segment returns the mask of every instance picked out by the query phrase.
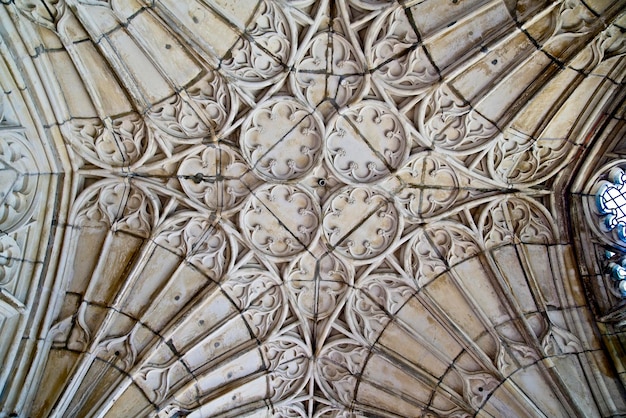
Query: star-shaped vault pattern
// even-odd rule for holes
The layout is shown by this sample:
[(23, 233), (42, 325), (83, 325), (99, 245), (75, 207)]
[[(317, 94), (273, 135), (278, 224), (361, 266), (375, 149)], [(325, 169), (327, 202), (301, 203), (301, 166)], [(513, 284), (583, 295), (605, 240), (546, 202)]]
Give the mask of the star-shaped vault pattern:
[[(588, 144), (591, 124), (623, 86), (626, 48), (624, 2), (540, 1), (392, 1), (374, 0), (191, 1), (16, 0), (4, 3), (0, 19), (15, 27), (28, 50), (37, 51), (44, 89), (56, 104), (51, 114), (71, 180), (65, 230), (42, 346), (38, 390), (15, 400), (32, 401), (32, 416), (357, 417), (581, 416), (607, 413), (589, 399), (608, 397), (570, 378), (599, 379), (588, 364), (603, 354), (581, 292), (567, 267), (573, 260), (555, 185)], [(624, 410), (624, 401), (613, 399), (613, 411)]]

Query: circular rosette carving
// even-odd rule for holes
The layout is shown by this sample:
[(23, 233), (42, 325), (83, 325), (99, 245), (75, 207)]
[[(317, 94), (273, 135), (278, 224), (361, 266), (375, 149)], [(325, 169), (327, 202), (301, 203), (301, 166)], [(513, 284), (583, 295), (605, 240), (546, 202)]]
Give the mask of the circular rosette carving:
[(5, 233), (13, 232), (28, 222), (36, 206), (38, 178), (39, 169), (25, 139), (20, 134), (7, 132), (0, 135), (0, 229)]
[(375, 190), (370, 188), (349, 186), (341, 189), (327, 201), (323, 211), (323, 234), (330, 248), (335, 252), (356, 261), (368, 260), (385, 252), (396, 239), (401, 230), (402, 222), (392, 200)]
[(332, 170), (340, 177), (348, 182), (355, 183), (365, 183), (375, 181), (386, 176), (395, 170), (405, 159), (409, 151), (409, 144), (404, 126), (397, 115), (381, 102), (373, 101), (365, 101), (353, 107), (344, 110), (330, 121), (326, 144), (326, 155)]
[(19, 265), (19, 260), (21, 260), (21, 249), (15, 240), (10, 235), (2, 235), (0, 238), (0, 285), (5, 285), (10, 282), (17, 270)]
[(290, 264), (287, 270), (286, 277), (287, 287), (294, 296), (299, 310), (310, 320), (322, 320), (331, 315), (353, 280), (353, 271), (338, 259), (329, 254), (325, 254), (318, 258), (314, 257), (311, 253), (306, 252)]
[(228, 266), (230, 259), (230, 247), (227, 236), (216, 220), (194, 212), (184, 212), (176, 215), (164, 223), (155, 234), (154, 243), (180, 256), (215, 280), (219, 280)]
[(293, 99), (285, 97), (279, 97), (266, 102), (251, 113), (243, 124), (240, 143), (245, 158), (256, 173), (269, 181), (286, 181), (301, 178), (307, 174), (320, 160), (323, 144), (323, 123), (316, 114), (308, 111), (304, 105)]
[(307, 47), (303, 56), (296, 65), (296, 71), (292, 78), (294, 86), (294, 91), (303, 92), (308, 102), (315, 107), (327, 99), (332, 99), (339, 106), (343, 106), (359, 98), (366, 86), (365, 69), (350, 42), (335, 31), (330, 33), (320, 33), (312, 38)]
[(461, 184), (455, 169), (441, 159), (426, 155), (421, 155), (399, 170), (397, 178), (406, 186), (395, 195), (400, 207), (410, 217), (417, 220), (429, 217), (449, 208), (458, 200), (461, 193), (463, 198), (470, 193), (466, 190), (460, 190)]
[(227, 211), (237, 208), (250, 193), (250, 189), (256, 186), (259, 181), (250, 171), (248, 166), (238, 152), (231, 147), (219, 144), (208, 146), (202, 153), (186, 157), (182, 162), (178, 171), (178, 176), (183, 189), (188, 196), (203, 203), (212, 210), (218, 211), (222, 210)]
[(298, 186), (286, 185), (265, 185), (256, 189), (245, 205), (241, 212), (240, 219), (244, 234), (251, 244), (260, 251), (268, 255), (279, 258), (290, 257), (303, 251), (317, 238), (320, 220), (320, 212), (318, 204), (311, 194)]

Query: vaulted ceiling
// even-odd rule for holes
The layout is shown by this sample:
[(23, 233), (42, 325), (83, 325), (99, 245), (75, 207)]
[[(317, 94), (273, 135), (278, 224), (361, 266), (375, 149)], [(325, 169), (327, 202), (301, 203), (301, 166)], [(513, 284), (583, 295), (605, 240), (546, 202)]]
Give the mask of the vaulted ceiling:
[(431, 0), (394, 2), (379, 0), (109, 0), (3, 0), (0, 9), (0, 223), (0, 416), (65, 417), (469, 417), (589, 417), (626, 415), (623, 332), (610, 319), (622, 308), (605, 270), (603, 251), (612, 244), (593, 223), (593, 185), (611, 165), (625, 167), (626, 0)]

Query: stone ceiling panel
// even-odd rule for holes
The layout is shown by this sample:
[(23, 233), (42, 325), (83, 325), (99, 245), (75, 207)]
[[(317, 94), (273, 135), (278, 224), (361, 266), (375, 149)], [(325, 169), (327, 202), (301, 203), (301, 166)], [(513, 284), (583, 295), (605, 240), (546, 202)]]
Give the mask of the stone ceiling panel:
[[(607, 416), (625, 414), (624, 388), (608, 364), (576, 269), (558, 180), (591, 144), (594, 127), (623, 87), (626, 63), (624, 2), (541, 1), (395, 2), (366, 0), (218, 1), (12, 0), (3, 3), (0, 20), (14, 25), (14, 35), (0, 28), (7, 58), (19, 56), (18, 42), (31, 52), (21, 59), (38, 70), (27, 78), (50, 103), (35, 122), (56, 128), (63, 137), (57, 152), (69, 155), (72, 197), (62, 207), (65, 237), (40, 263), (59, 266), (48, 289), (54, 297), (41, 305), (47, 319), (32, 325), (44, 329), (35, 363), (17, 369), (32, 376), (21, 393), (11, 378), (0, 398), (1, 415), (62, 416), (254, 417), (427, 416)], [(16, 241), (11, 220), (1, 214), (3, 239)], [(13, 345), (2, 336), (0, 355)], [(9, 170), (2, 170), (2, 184), (11, 183)]]

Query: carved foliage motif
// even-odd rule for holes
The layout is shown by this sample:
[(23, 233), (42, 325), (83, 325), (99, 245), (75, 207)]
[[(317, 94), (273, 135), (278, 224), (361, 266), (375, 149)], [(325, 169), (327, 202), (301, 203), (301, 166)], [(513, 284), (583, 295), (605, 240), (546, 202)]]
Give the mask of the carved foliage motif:
[(35, 158), (29, 148), (27, 141), (19, 132), (0, 132), (0, 223), (2, 232), (7, 233), (13, 232), (28, 222), (35, 207), (38, 178), (38, 170)]
[(118, 167), (128, 167), (138, 162), (144, 155), (149, 145), (148, 131), (142, 118), (137, 114), (132, 114), (110, 121), (103, 122), (99, 119), (78, 119), (70, 121), (66, 128), (68, 140), (77, 152), (91, 163), (105, 168)]
[(25, 0), (18, 0), (15, 3), (19, 10), (36, 23), (40, 24), (51, 29), (55, 29), (57, 24), (65, 12), (66, 5), (64, 0), (47, 0), (43, 1)]
[[(407, 301), (465, 261), (493, 247), (515, 243), (554, 244), (556, 232), (548, 211), (527, 192), (510, 193), (506, 185), (532, 183), (539, 175), (548, 177), (569, 151), (564, 142), (541, 143), (526, 136), (513, 137), (469, 103), (453, 85), (455, 75), (440, 74), (422, 39), (411, 8), (391, 2), (349, 0), (333, 2), (259, 2), (246, 27), (230, 26), (240, 37), (225, 55), (174, 94), (157, 100), (142, 113), (129, 113), (113, 118), (71, 119), (64, 128), (65, 139), (76, 153), (100, 170), (80, 166), (87, 187), (76, 201), (71, 225), (123, 231), (149, 240), (148, 245), (164, 248), (213, 281), (216, 293), (198, 294), (209, 304), (217, 294), (228, 302), (202, 312), (208, 316), (224, 312), (244, 324), (248, 339), (234, 351), (243, 360), (259, 353), (267, 388), (264, 401), (277, 416), (353, 416), (360, 401), (357, 395), (370, 354), (382, 348), (379, 341)], [(113, 337), (93, 344), (84, 302), (74, 316), (58, 321), (51, 335), (56, 346), (91, 353), (129, 373), (162, 417), (203, 406), (198, 383), (211, 372), (201, 368), (223, 360), (186, 334), (187, 347), (156, 361), (139, 358), (134, 334)], [(533, 349), (513, 342), (495, 355), (478, 352), (483, 348), (456, 325), (453, 313), (440, 312), (432, 317), (467, 347), (477, 363), (472, 372), (462, 372), (457, 387), (444, 390), (461, 406), (444, 414), (464, 417), (463, 408), (479, 410), (501, 383), (496, 370), (506, 375), (521, 357), (533, 358)], [(574, 335), (553, 325), (541, 341), (545, 356), (574, 352), (581, 346)], [(559, 31), (585, 32), (590, 25), (571, 0), (563, 2)], [(172, 323), (187, 320), (193, 301), (170, 319), (158, 343), (173, 351), (178, 330)], [(17, 192), (0, 216), (2, 223), (29, 202), (21, 195), (32, 190), (15, 182)], [(43, 18), (40, 3), (15, 2), (38, 19), (53, 24), (63, 12), (60, 5)], [(0, 284), (10, 274), (10, 256), (14, 242), (0, 241)], [(623, 48), (606, 32), (607, 55), (618, 54)], [(182, 278), (180, 269), (163, 280), (169, 285)], [(401, 401), (436, 411), (435, 405), (422, 405), (416, 399)], [(2, 155), (20, 153), (1, 142)], [(143, 259), (138, 256), (131, 270), (141, 271)], [(389, 363), (414, 361), (389, 355)], [(489, 327), (491, 318), (481, 314), (481, 326)], [(253, 373), (240, 378), (248, 383), (259, 377)], [(426, 309), (442, 310), (433, 299)], [(458, 290), (473, 283), (465, 277)], [(438, 362), (448, 354), (433, 353)], [(203, 345), (213, 336), (203, 334)], [(175, 36), (186, 37), (185, 27)]]
[(270, 397), (273, 400), (281, 400), (286, 398), (299, 392), (305, 383), (310, 371), (310, 362), (311, 354), (305, 344), (297, 338), (283, 336), (278, 339), (271, 341), (263, 347), (264, 356), (267, 363), (267, 368), (272, 371), (269, 377)]
[(262, 271), (248, 270), (242, 270), (227, 278), (223, 285), (224, 290), (237, 305), (249, 326), (257, 339), (263, 340), (281, 325), (287, 313), (287, 302), (283, 288), (277, 278), (273, 277), (268, 273)]
[(317, 258), (308, 253), (304, 253), (291, 264), (287, 271), (286, 280), (290, 291), (295, 295), (298, 307), (307, 318), (321, 320), (332, 314), (350, 285), (353, 281), (353, 273), (349, 267), (337, 258), (327, 255)]
[(120, 181), (112, 180), (103, 180), (84, 191), (76, 208), (75, 221), (78, 226), (84, 226), (97, 227), (102, 224), (107, 224), (115, 230), (121, 230), (148, 238), (152, 228), (156, 223), (159, 209), (148, 191), (135, 185), (129, 179)]
[(361, 372), (364, 366), (368, 350), (350, 340), (339, 340), (328, 345), (320, 355), (316, 364), (316, 371), (321, 378), (320, 383), (322, 389), (330, 399), (334, 399), (342, 404), (347, 406), (351, 405), (354, 397), (357, 377)]
[(323, 133), (322, 123), (317, 116), (306, 110), (304, 106), (292, 99), (279, 97), (265, 104), (253, 112), (243, 126), (241, 144), (246, 159), (250, 165), (259, 175), (272, 181), (291, 180), (303, 177), (308, 172), (318, 163), (321, 154)]
[(415, 220), (427, 218), (437, 215), (451, 208), (483, 196), (494, 193), (495, 187), (465, 172), (462, 168), (451, 163), (437, 155), (427, 154), (419, 154), (412, 157), (409, 163), (399, 169), (395, 178), (401, 183), (397, 186), (395, 196), (404, 214)]
[(0, 285), (4, 285), (13, 279), (18, 267), (21, 256), (21, 249), (15, 240), (10, 235), (0, 235)]
[(210, 127), (218, 134), (231, 121), (234, 116), (233, 111), (237, 106), (237, 102), (236, 98), (228, 87), (223, 77), (215, 71), (208, 71), (206, 75), (186, 90), (191, 100), (202, 110), (204, 119), (209, 121)]
[(520, 242), (527, 242), (548, 244), (554, 242), (554, 230), (548, 217), (542, 210), (542, 206), (531, 200), (519, 198), (509, 198), (496, 202), (485, 209), (481, 215), (481, 228), (485, 245), (489, 247), (505, 243)]
[(162, 102), (156, 105), (149, 111), (148, 115), (151, 121), (167, 134), (175, 138), (180, 138), (184, 139), (191, 138), (201, 138), (210, 134), (210, 128), (204, 122), (193, 107), (179, 95), (173, 95)]
[(399, 7), (387, 15), (382, 15), (369, 31), (373, 32), (380, 31), (375, 39), (368, 37), (368, 41), (373, 40), (373, 45), (366, 45), (365, 49), (368, 53), (371, 67), (379, 69), (373, 76), (382, 82), (395, 93), (405, 96), (412, 95), (436, 82), (439, 78), (439, 74), (429, 61), (422, 47), (418, 47), (418, 38), (410, 23), (404, 8)]
[(269, 1), (262, 1), (256, 14), (252, 20), (252, 26), (245, 30), (249, 36), (242, 36), (230, 50), (230, 54), (222, 62), (222, 67), (241, 81), (266, 83), (275, 77), (280, 77), (283, 73), (284, 66), (288, 64), (293, 53), (294, 35), (292, 24), (283, 10), (274, 3)]
[(441, 84), (417, 109), (415, 121), (426, 137), (432, 140), (434, 145), (450, 152), (469, 152), (485, 145), (499, 134), (499, 128), (475, 110), (445, 84)]
[(344, 36), (337, 32), (330, 34), (320, 33), (313, 37), (302, 49), (303, 55), (297, 65), (296, 71), (293, 77), (293, 81), (298, 91), (303, 92), (310, 105), (315, 107), (325, 100), (331, 99), (340, 106), (346, 105), (354, 98), (359, 96), (366, 84), (363, 74), (364, 70), (363, 65), (356, 57), (353, 46)]
[(371, 275), (358, 281), (359, 290), (353, 292), (347, 311), (348, 321), (353, 331), (361, 337), (364, 345), (374, 343), (386, 325), (415, 291), (411, 283), (398, 277)]
[(467, 375), (464, 380), (466, 397), (472, 406), (477, 409), (481, 406), (492, 392), (499, 386), (500, 382), (491, 375), (487, 373), (476, 373)]
[(548, 356), (582, 352), (582, 348), (581, 344), (577, 337), (568, 331), (553, 324), (551, 324), (542, 341), (543, 352)]
[(210, 209), (216, 211), (230, 211), (238, 208), (249, 194), (251, 189), (258, 185), (259, 181), (251, 172), (238, 151), (231, 147), (222, 144), (215, 146), (209, 146), (199, 154), (193, 154), (186, 157), (181, 163), (178, 170), (178, 177), (185, 193), (190, 197), (204, 203)]
[(5, 120), (5, 115), (12, 115), (9, 101), (1, 94), (0, 99), (0, 158), (0, 285), (7, 285), (15, 278), (24, 257), (19, 235), (24, 233), (33, 219), (35, 211), (40, 204), (38, 194), (40, 170), (30, 144), (19, 126), (13, 126), (13, 121)]
[(215, 224), (214, 220), (204, 218), (193, 212), (185, 212), (174, 217), (161, 227), (154, 239), (155, 244), (168, 249), (194, 265), (214, 280), (219, 280), (226, 269), (230, 260), (230, 246), (226, 235), (221, 227)]

